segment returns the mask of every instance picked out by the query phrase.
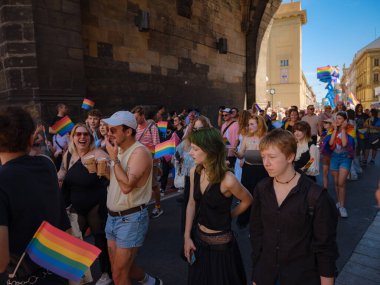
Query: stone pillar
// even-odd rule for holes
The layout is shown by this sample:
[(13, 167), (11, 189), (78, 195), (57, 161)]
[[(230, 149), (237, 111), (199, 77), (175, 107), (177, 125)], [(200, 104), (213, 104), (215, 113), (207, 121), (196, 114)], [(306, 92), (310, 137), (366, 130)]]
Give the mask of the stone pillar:
[(1, 1), (0, 8), (0, 105), (34, 105), (35, 100), (38, 96), (39, 89), (37, 75), (37, 65), (33, 16), (32, 5), (32, 0), (14, 1)]

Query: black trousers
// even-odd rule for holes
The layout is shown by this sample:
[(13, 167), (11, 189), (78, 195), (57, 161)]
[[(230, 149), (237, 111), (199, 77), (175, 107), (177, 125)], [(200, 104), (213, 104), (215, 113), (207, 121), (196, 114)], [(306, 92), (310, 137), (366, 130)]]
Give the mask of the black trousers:
[(172, 169), (172, 165), (170, 161), (166, 161), (164, 158), (161, 160), (162, 170), (162, 174), (160, 180), (161, 189), (164, 191), (166, 190), (168, 179), (169, 174), (171, 169)]
[(183, 196), (184, 200), (181, 206), (181, 237), (183, 237), (184, 232), (185, 228), (186, 218), (186, 213), (187, 205), (189, 200), (190, 190), (190, 176), (185, 176), (185, 182)]

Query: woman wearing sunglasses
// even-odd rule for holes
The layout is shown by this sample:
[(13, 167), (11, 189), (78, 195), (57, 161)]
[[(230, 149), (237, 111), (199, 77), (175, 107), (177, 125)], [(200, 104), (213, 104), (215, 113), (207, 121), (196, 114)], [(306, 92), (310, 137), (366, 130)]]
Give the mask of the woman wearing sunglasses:
[(111, 283), (111, 274), (110, 265), (107, 248), (107, 242), (104, 231), (107, 214), (106, 208), (107, 188), (108, 181), (104, 176), (99, 177), (96, 172), (90, 173), (88, 169), (85, 165), (85, 161), (89, 156), (93, 155), (95, 160), (104, 159), (108, 160), (108, 155), (102, 150), (95, 147), (94, 137), (92, 136), (89, 127), (81, 123), (77, 123), (74, 127), (71, 132), (68, 151), (64, 154), (61, 168), (58, 174), (59, 180), (63, 181), (62, 190), (65, 200), (66, 206), (70, 208), (70, 212), (78, 215), (78, 220), (79, 228), (83, 236), (89, 227), (95, 239), (95, 245), (102, 250), (100, 257), (100, 263), (102, 275), (97, 284), (107, 284)]

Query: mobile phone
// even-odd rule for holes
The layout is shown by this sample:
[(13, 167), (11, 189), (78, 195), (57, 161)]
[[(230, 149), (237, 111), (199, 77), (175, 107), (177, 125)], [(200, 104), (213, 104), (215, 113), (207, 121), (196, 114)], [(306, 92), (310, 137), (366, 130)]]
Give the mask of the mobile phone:
[(191, 252), (190, 265), (193, 265), (195, 263), (196, 259), (194, 252)]

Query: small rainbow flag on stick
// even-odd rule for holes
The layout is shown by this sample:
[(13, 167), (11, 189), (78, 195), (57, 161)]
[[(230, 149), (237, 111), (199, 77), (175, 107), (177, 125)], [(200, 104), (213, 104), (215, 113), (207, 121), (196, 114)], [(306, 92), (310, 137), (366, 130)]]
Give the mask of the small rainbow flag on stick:
[(156, 145), (155, 148), (155, 152), (154, 157), (155, 159), (160, 158), (167, 155), (173, 155), (175, 154), (176, 146), (175, 140), (168, 140), (166, 141)]
[(82, 109), (89, 110), (93, 109), (94, 105), (95, 107), (95, 102), (89, 99), (86, 99), (86, 97), (83, 101), (82, 105)]
[[(65, 232), (56, 228), (44, 220), (28, 245), (25, 251), (34, 262), (44, 268), (64, 278), (75, 281), (79, 281), (84, 274), (92, 264), (100, 253), (102, 251), (94, 246), (77, 238), (76, 238)], [(18, 262), (21, 263), (22, 259)]]
[(74, 125), (74, 124), (68, 116), (66, 116), (64, 117), (53, 125), (52, 128), (55, 132), (62, 136), (69, 132), (73, 129)]
[(164, 133), (166, 133), (167, 128), (168, 124), (168, 122), (166, 121), (159, 121), (157, 124), (157, 125), (159, 132)]
[(351, 91), (348, 95), (348, 99), (347, 101), (351, 104), (355, 106), (361, 103), (359, 101)]

